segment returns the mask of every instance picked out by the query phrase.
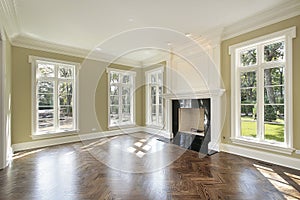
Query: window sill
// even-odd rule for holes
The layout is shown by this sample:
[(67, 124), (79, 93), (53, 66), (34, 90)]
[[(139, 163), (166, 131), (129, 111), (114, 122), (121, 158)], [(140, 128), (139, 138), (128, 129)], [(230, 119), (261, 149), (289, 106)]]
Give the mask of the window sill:
[(233, 144), (237, 144), (243, 146), (250, 147), (273, 152), (285, 154), (291, 155), (295, 150), (296, 149), (292, 148), (286, 147), (279, 143), (273, 143), (254, 141), (249, 139), (243, 138), (231, 138), (231, 140)]
[(64, 131), (51, 133), (47, 132), (38, 134), (35, 134), (31, 135), (31, 137), (33, 140), (44, 139), (59, 137), (70, 136), (70, 135), (74, 135), (78, 134), (79, 130), (67, 130), (69, 131)]

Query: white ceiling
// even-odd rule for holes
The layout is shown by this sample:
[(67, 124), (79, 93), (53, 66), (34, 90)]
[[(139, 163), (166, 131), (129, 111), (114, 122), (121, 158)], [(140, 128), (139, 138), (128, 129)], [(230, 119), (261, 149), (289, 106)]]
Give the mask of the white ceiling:
[[(150, 44), (154, 41), (158, 41), (160, 47), (165, 45), (169, 42), (176, 43), (177, 36), (172, 37), (165, 34), (166, 30), (170, 32), (174, 35), (178, 34), (183, 37), (185, 33), (191, 33), (194, 38), (228, 26), (255, 15), (260, 14), (288, 1), (286, 0), (190, 0), (186, 1), (180, 0), (77, 0), (12, 0), (14, 3), (18, 33), (14, 37), (20, 35), (34, 39), (81, 49), (91, 50), (100, 47), (102, 52), (113, 55), (120, 54), (119, 48), (123, 51), (134, 43), (134, 48), (138, 49), (139, 43), (143, 43), (140, 48), (148, 48), (148, 51), (136, 53), (132, 55), (127, 55), (128, 59), (142, 60), (150, 57), (157, 52), (153, 51), (149, 51), (149, 47), (157, 47), (156, 44)], [(143, 35), (131, 34), (131, 37), (122, 37), (123, 33), (133, 32), (134, 29), (141, 31), (144, 27), (157, 27), (156, 30), (162, 29), (163, 34), (161, 36), (160, 32), (144, 31)], [(142, 40), (146, 41), (144, 45)]]

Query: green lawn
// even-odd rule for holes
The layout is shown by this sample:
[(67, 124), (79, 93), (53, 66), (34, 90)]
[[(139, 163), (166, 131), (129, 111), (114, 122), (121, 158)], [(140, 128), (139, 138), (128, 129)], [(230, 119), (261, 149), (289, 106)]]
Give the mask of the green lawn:
[[(277, 123), (266, 123), (265, 126), (265, 139), (270, 140), (274, 140), (280, 142), (284, 142), (284, 124), (281, 123), (284, 121), (280, 120), (276, 120)], [(256, 137), (256, 125), (257, 123), (252, 118), (246, 117), (242, 117), (241, 129), (242, 135), (243, 136), (247, 136)]]

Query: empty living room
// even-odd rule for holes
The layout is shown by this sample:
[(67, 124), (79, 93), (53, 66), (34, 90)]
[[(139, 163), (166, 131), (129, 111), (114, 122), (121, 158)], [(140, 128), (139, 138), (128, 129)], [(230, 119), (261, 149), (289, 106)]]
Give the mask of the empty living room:
[(148, 200), (245, 199), (249, 200), (290, 199), (300, 200), (300, 98), (299, 88), (300, 82), (300, 0), (192, 0), (188, 1), (102, 0), (0, 0), (0, 200), (38, 200), (47, 199)]

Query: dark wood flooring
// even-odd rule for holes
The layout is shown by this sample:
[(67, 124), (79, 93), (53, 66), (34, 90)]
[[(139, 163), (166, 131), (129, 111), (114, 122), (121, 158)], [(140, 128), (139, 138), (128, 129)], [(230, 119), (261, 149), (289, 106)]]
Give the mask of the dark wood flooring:
[(15, 153), (13, 161), (8, 168), (0, 171), (0, 199), (36, 200), (51, 199), (59, 200), (74, 199), (155, 199), (159, 200), (170, 199), (250, 199), (300, 199), (300, 171), (277, 166), (238, 156), (225, 153), (218, 153), (211, 156), (206, 156), (190, 150), (186, 150), (174, 145), (160, 141), (154, 136), (143, 133), (132, 134), (100, 139), (86, 142), (81, 142), (26, 151)]

